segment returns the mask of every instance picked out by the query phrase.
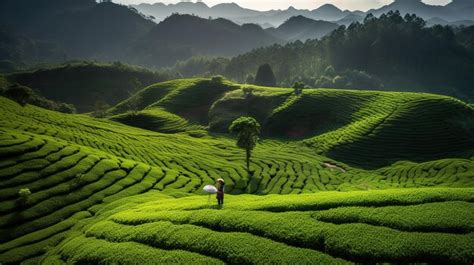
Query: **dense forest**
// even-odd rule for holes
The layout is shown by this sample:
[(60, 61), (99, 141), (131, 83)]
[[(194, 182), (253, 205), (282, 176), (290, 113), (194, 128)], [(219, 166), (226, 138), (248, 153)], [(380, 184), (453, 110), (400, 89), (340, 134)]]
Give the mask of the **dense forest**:
[(429, 92), (451, 95), (470, 100), (474, 97), (470, 86), (474, 81), (474, 60), (473, 39), (474, 27), (461, 27), (439, 26), (427, 27), (424, 20), (414, 15), (401, 16), (399, 12), (390, 12), (379, 17), (368, 15), (362, 23), (354, 23), (347, 27), (342, 26), (320, 40), (297, 41), (283, 45), (274, 45), (257, 49), (229, 60), (221, 58), (193, 58), (185, 62), (176, 63), (175, 69), (183, 75), (206, 75), (221, 74), (241, 82), (252, 82), (258, 67), (266, 62), (272, 66), (279, 86), (291, 86), (297, 81), (302, 82), (311, 87), (355, 88)]

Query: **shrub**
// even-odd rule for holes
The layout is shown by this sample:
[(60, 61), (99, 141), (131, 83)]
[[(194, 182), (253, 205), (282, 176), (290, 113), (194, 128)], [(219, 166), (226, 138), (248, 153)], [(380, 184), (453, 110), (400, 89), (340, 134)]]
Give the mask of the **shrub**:
[(31, 191), (27, 188), (23, 188), (18, 191), (18, 203), (21, 205), (25, 205), (28, 199), (31, 194)]
[(98, 101), (96, 101), (94, 105), (94, 111), (91, 115), (97, 118), (102, 118), (106, 116), (106, 113), (110, 106), (104, 101), (100, 100)]
[(252, 97), (253, 95), (253, 90), (252, 88), (244, 87), (246, 88), (242, 88), (243, 94), (245, 99)]
[(72, 114), (76, 113), (76, 109), (74, 105), (73, 104), (61, 103), (60, 102), (58, 109), (59, 112)]
[(211, 82), (215, 84), (219, 84), (223, 83), (224, 79), (224, 77), (220, 75), (215, 75), (217, 76), (213, 76), (211, 79)]
[(378, 78), (374, 77), (363, 71), (352, 70), (348, 70), (344, 72), (344, 76), (347, 78), (349, 88), (354, 88), (375, 89), (379, 89), (383, 87), (382, 83)]
[(305, 84), (302, 82), (301, 82), (298, 81), (293, 84), (294, 92), (296, 95), (300, 95), (305, 87)]
[(5, 92), (5, 96), (15, 101), (22, 106), (25, 106), (29, 101), (33, 94), (34, 94), (32, 90), (28, 87), (17, 84), (14, 84), (7, 88)]

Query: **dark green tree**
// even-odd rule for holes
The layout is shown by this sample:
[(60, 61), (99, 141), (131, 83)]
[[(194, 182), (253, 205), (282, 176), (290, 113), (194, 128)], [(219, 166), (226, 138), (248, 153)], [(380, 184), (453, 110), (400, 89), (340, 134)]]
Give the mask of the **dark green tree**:
[(73, 104), (61, 103), (60, 103), (58, 107), (58, 111), (61, 112), (66, 113), (70, 113), (72, 114), (77, 112), (75, 106)]
[(95, 102), (94, 107), (94, 111), (91, 115), (97, 118), (103, 118), (106, 116), (107, 112), (107, 111), (110, 107), (111, 106), (104, 101), (100, 100), (99, 100)]
[(27, 202), (31, 194), (31, 191), (27, 188), (23, 188), (18, 191), (18, 197), (17, 202), (16, 202), (18, 206), (23, 207)]
[(253, 90), (252, 88), (244, 87), (246, 88), (242, 88), (243, 94), (245, 99), (251, 98), (253, 95)]
[(297, 81), (293, 84), (293, 87), (295, 95), (299, 95), (302, 94), (303, 90), (306, 86), (303, 82)]
[(270, 65), (268, 64), (262, 64), (258, 69), (255, 79), (255, 83), (256, 85), (265, 86), (269, 86), (271, 87), (276, 86), (276, 79), (272, 69)]
[(15, 101), (22, 106), (24, 106), (28, 103), (30, 99), (34, 94), (32, 90), (28, 87), (17, 84), (13, 84), (7, 88), (5, 92), (5, 96)]
[(237, 145), (238, 147), (246, 150), (246, 163), (247, 171), (250, 177), (250, 160), (252, 151), (256, 145), (258, 140), (258, 136), (260, 133), (261, 126), (254, 118), (250, 117), (240, 117), (232, 122), (229, 128), (230, 132), (237, 133)]
[(217, 76), (214, 76), (211, 78), (211, 82), (214, 84), (222, 84), (224, 80), (224, 77), (220, 75), (215, 75)]

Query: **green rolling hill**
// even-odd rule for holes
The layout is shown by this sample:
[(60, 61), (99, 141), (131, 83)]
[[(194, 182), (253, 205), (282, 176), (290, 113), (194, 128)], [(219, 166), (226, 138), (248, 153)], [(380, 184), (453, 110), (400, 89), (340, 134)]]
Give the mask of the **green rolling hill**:
[[(171, 113), (177, 115), (192, 123), (207, 126), (211, 132), (226, 133), (231, 122), (241, 116), (253, 116), (263, 125), (263, 133), (267, 137), (291, 140), (299, 140), (319, 153), (358, 167), (373, 168), (383, 167), (400, 160), (410, 160), (420, 162), (453, 157), (471, 157), (474, 144), (474, 131), (472, 123), (474, 112), (472, 106), (450, 97), (429, 94), (328, 89), (306, 89), (302, 95), (295, 95), (292, 89), (259, 87), (250, 85), (239, 85), (228, 82), (214, 83), (208, 79), (185, 79), (155, 84), (139, 92), (139, 108), (145, 110), (139, 115), (148, 117), (155, 115), (159, 125), (163, 124), (162, 133), (170, 130), (164, 127), (175, 128), (170, 131), (180, 131), (177, 127), (181, 124), (184, 132), (186, 124), (172, 117)], [(134, 126), (160, 131), (151, 118), (135, 120)], [(130, 100), (126, 100), (110, 110), (112, 114), (126, 112)], [(252, 89), (252, 96), (245, 96), (243, 89)]]
[[(13, 101), (0, 96), (0, 262), (7, 265), (22, 262), (37, 264), (73, 263), (84, 264), (123, 263), (228, 263), (232, 264), (291, 263), (298, 259), (299, 263), (406, 262), (425, 262), (451, 264), (470, 264), (474, 258), (474, 210), (474, 144), (472, 134), (472, 106), (448, 97), (424, 94), (317, 89), (304, 91), (302, 95), (295, 95), (292, 89), (257, 87), (210, 79), (184, 79), (155, 84), (137, 92), (139, 111), (135, 114), (126, 111), (130, 98), (110, 109), (108, 118), (98, 119), (82, 114), (64, 114), (29, 105), (22, 107)], [(244, 152), (235, 146), (235, 140), (224, 132), (229, 123), (241, 114), (255, 116), (263, 124), (263, 136), (253, 153), (250, 177), (245, 170)], [(226, 203), (222, 209), (211, 205), (201, 191), (204, 185), (213, 183), (218, 176), (226, 180)], [(242, 88), (253, 88), (253, 94), (245, 96)]]

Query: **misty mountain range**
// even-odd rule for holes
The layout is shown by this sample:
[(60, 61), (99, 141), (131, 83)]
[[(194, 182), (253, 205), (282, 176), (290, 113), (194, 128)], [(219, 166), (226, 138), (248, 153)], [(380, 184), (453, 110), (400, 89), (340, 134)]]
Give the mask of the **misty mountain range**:
[[(110, 61), (120, 61), (152, 67), (172, 66), (177, 60), (184, 60), (195, 55), (232, 56), (247, 52), (255, 48), (271, 45), (276, 43), (281, 44), (291, 41), (319, 38), (340, 26), (331, 22), (317, 21), (301, 16), (292, 17), (277, 28), (264, 29), (258, 25), (250, 23), (240, 24), (221, 18), (211, 19), (188, 15), (171, 15), (158, 24), (138, 12), (130, 7), (109, 2), (97, 3), (93, 0), (5, 0), (0, 2), (0, 68), (15, 68), (7, 63), (22, 64), (51, 63), (79, 59)], [(1, 65), (6, 63), (7, 67)]]
[(418, 16), (428, 21), (432, 20), (433, 23), (456, 24), (474, 24), (474, 1), (470, 0), (454, 0), (450, 3), (444, 6), (437, 6), (425, 4), (419, 0), (396, 0), (392, 3), (376, 9), (371, 9), (366, 12), (356, 11), (342, 10), (331, 4), (326, 4), (314, 10), (295, 9), (293, 6), (285, 10), (280, 10), (260, 11), (244, 8), (234, 3), (225, 3), (216, 5), (211, 7), (202, 2), (182, 2), (175, 4), (167, 4), (161, 3), (133, 5), (134, 8), (146, 15), (153, 16), (155, 21), (159, 22), (174, 13), (187, 14), (193, 14), (204, 18), (213, 17), (220, 17), (229, 19), (239, 24), (248, 23), (255, 23), (260, 25), (265, 28), (279, 26), (293, 16), (303, 16), (311, 19), (335, 22), (341, 25), (348, 25), (353, 22), (360, 21), (368, 14), (371, 13), (376, 16), (392, 11), (398, 10), (403, 14), (410, 13), (414, 13)]
[[(364, 19), (365, 13), (358, 11), (343, 11), (332, 5), (327, 4), (315, 10), (298, 10), (293, 8), (263, 12), (242, 8), (235, 4), (225, 4), (209, 7), (202, 3), (181, 3), (173, 5), (156, 4), (152, 5), (139, 5), (134, 8), (113, 3), (98, 3), (94, 0), (1, 0), (0, 5), (0, 69), (12, 69), (19, 65), (62, 62), (77, 59), (83, 60), (120, 61), (151, 67), (171, 66), (178, 60), (184, 60), (197, 55), (224, 56), (235, 56), (256, 48), (295, 41), (321, 38), (341, 25)], [(444, 23), (456, 25), (470, 23), (474, 2), (470, 0), (457, 0), (443, 7), (429, 6), (417, 1), (397, 0), (396, 2), (371, 12), (377, 15), (397, 7), (403, 12), (419, 13), (426, 18), (430, 14), (436, 15), (431, 21), (439, 24)], [(154, 20), (164, 19), (159, 23), (153, 22), (147, 8), (160, 10)], [(264, 24), (272, 23), (280, 26), (265, 28), (254, 23)], [(173, 13), (191, 13), (199, 16), (179, 14), (169, 15)], [(454, 10), (461, 10), (456, 16)]]

